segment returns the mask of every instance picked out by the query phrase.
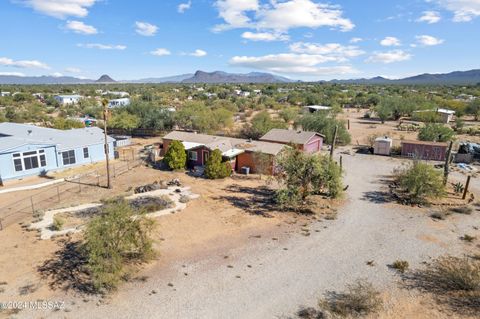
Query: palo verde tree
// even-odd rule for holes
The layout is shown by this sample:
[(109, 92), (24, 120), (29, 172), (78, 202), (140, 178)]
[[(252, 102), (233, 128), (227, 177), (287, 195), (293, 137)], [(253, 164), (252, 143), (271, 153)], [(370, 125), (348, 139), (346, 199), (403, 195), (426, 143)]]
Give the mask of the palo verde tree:
[(170, 169), (175, 170), (180, 170), (184, 169), (186, 165), (187, 157), (184, 145), (179, 141), (174, 140), (170, 144), (166, 154), (165, 155), (163, 161), (167, 164)]
[(338, 127), (337, 132), (337, 137), (336, 144), (343, 145), (348, 145), (351, 141), (351, 137), (347, 129), (344, 121), (336, 119), (333, 115), (328, 112), (317, 112), (313, 114), (306, 114), (298, 121), (297, 126), (301, 126), (305, 131), (312, 131), (320, 133), (325, 135), (325, 141), (330, 144), (333, 142), (335, 129), (336, 125)]
[(279, 205), (286, 208), (298, 209), (305, 205), (308, 197), (313, 194), (324, 194), (334, 198), (339, 197), (343, 191), (341, 170), (338, 164), (333, 161), (330, 157), (311, 154), (307, 154), (297, 149), (292, 148), (285, 151), (281, 154), (278, 160), (276, 169), (278, 170), (276, 177), (281, 187), (276, 194), (276, 200)]
[(114, 289), (118, 284), (126, 273), (125, 267), (128, 263), (135, 262), (144, 262), (154, 256), (153, 245), (151, 234), (154, 228), (154, 221), (146, 217), (143, 211), (134, 210), (128, 202), (123, 199), (116, 199), (106, 203), (102, 209), (102, 212), (87, 225), (85, 236), (84, 250), (86, 254), (87, 267), (91, 275), (94, 288), (99, 291)]
[(443, 183), (443, 178), (442, 173), (426, 163), (418, 161), (414, 161), (413, 163), (407, 166), (396, 169), (395, 174), (395, 178), (401, 190), (404, 191), (408, 201), (415, 204), (420, 204), (424, 203), (429, 199), (441, 198), (445, 193), (445, 187)]
[(231, 175), (232, 169), (230, 162), (222, 162), (222, 155), (220, 150), (217, 149), (210, 153), (210, 154), (205, 165), (205, 169), (204, 172), (206, 177), (210, 179), (222, 179), (227, 177)]
[(418, 139), (422, 141), (447, 142), (452, 140), (454, 136), (454, 131), (450, 128), (441, 124), (430, 123), (423, 127), (420, 131), (418, 135)]

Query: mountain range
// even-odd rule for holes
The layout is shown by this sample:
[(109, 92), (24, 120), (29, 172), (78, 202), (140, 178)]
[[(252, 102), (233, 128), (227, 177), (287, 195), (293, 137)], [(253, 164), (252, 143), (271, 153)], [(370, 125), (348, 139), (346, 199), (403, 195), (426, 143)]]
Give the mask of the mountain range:
[[(185, 74), (167, 77), (149, 78), (134, 80), (118, 81), (121, 83), (207, 83), (211, 84), (232, 83), (290, 83), (296, 81), (283, 77), (267, 73), (254, 72), (243, 74), (228, 73), (220, 71), (210, 72), (198, 71), (193, 74)], [(480, 83), (480, 69), (465, 71), (457, 71), (449, 73), (439, 74), (429, 74), (427, 73), (401, 79), (389, 79), (382, 77), (367, 78), (344, 80), (318, 81), (321, 83), (360, 84), (383, 85), (390, 84), (413, 85), (474, 85)], [(107, 75), (103, 75), (97, 80), (84, 79), (66, 76), (57, 77), (53, 76), (26, 76), (0, 75), (0, 84), (40, 85), (45, 84), (80, 84), (109, 83), (119, 83)]]

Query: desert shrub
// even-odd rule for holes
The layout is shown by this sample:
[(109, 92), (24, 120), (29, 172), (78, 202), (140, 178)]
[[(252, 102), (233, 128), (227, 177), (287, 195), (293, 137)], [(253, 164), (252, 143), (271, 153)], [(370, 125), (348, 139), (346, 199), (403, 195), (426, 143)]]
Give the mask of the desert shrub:
[(443, 175), (433, 167), (425, 163), (417, 161), (414, 161), (413, 163), (405, 167), (400, 168), (395, 171), (395, 178), (401, 190), (403, 190), (409, 202), (417, 204), (425, 203), (430, 198), (437, 198), (442, 197), (445, 193), (445, 187), (443, 184)]
[(442, 124), (427, 124), (425, 127), (421, 128), (417, 138), (422, 141), (445, 142), (452, 140), (454, 136), (454, 132), (451, 128), (447, 127)]
[(450, 214), (449, 212), (441, 211), (439, 212), (434, 212), (429, 216), (432, 218), (440, 220), (445, 220)]
[(183, 195), (179, 198), (179, 202), (181, 203), (185, 203), (184, 204), (189, 202), (190, 201), (190, 197), (187, 195)]
[(169, 146), (168, 150), (163, 159), (170, 169), (175, 170), (181, 170), (185, 168), (186, 164), (187, 157), (185, 149), (183, 145), (180, 141), (172, 141)]
[(59, 231), (63, 228), (65, 221), (59, 217), (54, 217), (52, 227), (51, 225), (51, 229), (55, 231)]
[(408, 261), (402, 260), (396, 260), (396, 261), (392, 263), (391, 267), (394, 269), (398, 270), (399, 272), (404, 273), (408, 270), (409, 266), (409, 265)]
[(427, 280), (436, 287), (445, 291), (473, 291), (480, 292), (480, 261), (478, 261), (468, 257), (456, 257), (448, 256), (437, 259), (425, 270), (424, 279)]
[(453, 187), (455, 194), (458, 194), (463, 193), (464, 189), (464, 185), (462, 183), (458, 182), (453, 185)]
[(222, 162), (222, 155), (220, 150), (217, 149), (210, 153), (210, 154), (205, 165), (205, 169), (204, 172), (206, 177), (210, 179), (220, 179), (225, 178), (231, 175), (232, 169), (230, 162)]
[(119, 199), (107, 203), (103, 207), (100, 215), (88, 223), (85, 235), (85, 242), (84, 246), (87, 258), (87, 267), (92, 277), (94, 287), (99, 291), (114, 289), (118, 284), (126, 273), (125, 269), (125, 265), (130, 262), (143, 262), (154, 256), (151, 234), (154, 226), (153, 221), (145, 217), (144, 213), (134, 210), (125, 200)]
[(374, 288), (372, 284), (363, 280), (357, 280), (355, 283), (348, 285), (346, 291), (342, 293), (334, 293), (327, 295), (327, 297), (319, 302), (320, 307), (336, 315), (345, 316), (363, 316), (377, 312), (382, 306), (383, 302), (378, 291)]
[(281, 187), (276, 193), (276, 200), (279, 205), (285, 208), (299, 208), (305, 204), (307, 197), (313, 194), (318, 194), (323, 193), (335, 199), (341, 195), (343, 190), (342, 175), (339, 165), (327, 156), (322, 156), (314, 154), (307, 154), (299, 150), (291, 148), (282, 153), (278, 159), (276, 165), (277, 174), (276, 177)]
[(148, 213), (155, 212), (169, 208), (173, 208), (174, 204), (173, 202), (168, 196), (164, 195), (160, 197), (147, 196), (145, 197), (139, 197), (130, 201), (129, 200), (129, 205), (136, 211)]

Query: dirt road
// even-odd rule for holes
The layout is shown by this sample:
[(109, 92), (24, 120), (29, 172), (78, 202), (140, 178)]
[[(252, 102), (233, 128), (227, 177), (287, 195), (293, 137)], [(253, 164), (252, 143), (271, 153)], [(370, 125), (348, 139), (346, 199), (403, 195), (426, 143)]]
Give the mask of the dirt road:
[[(342, 290), (344, 286), (358, 278), (366, 278), (382, 289), (392, 288), (400, 277), (386, 266), (398, 259), (407, 260), (412, 267), (419, 267), (421, 262), (446, 252), (455, 253), (462, 250), (462, 244), (458, 237), (479, 224), (477, 216), (456, 216), (454, 220), (447, 222), (434, 222), (424, 210), (384, 202), (382, 178), (400, 163), (393, 159), (363, 155), (343, 155), (348, 187), (348, 203), (340, 210), (338, 220), (316, 222), (306, 227), (310, 229), (310, 235), (306, 236), (299, 231), (285, 233), (282, 227), (275, 233), (244, 233), (239, 245), (215, 249), (215, 243), (198, 252), (198, 256), (167, 265), (160, 263), (147, 271), (148, 281), (128, 284), (104, 304), (77, 301), (73, 306), (67, 298), (68, 314), (62, 311), (53, 313), (48, 317), (89, 318), (249, 318), (281, 318), (293, 314), (300, 304), (315, 305), (318, 298), (327, 290)], [(374, 266), (367, 265), (367, 261), (374, 261)], [(23, 316), (32, 315), (22, 311)]]

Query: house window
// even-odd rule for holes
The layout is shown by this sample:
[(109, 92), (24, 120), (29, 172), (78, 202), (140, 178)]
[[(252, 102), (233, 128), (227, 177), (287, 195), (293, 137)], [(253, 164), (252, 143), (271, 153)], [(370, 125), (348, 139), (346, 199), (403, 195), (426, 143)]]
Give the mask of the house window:
[(22, 153), (17, 153), (13, 154), (13, 159), (14, 167), (16, 172), (25, 171), (47, 166), (46, 158), (44, 150), (39, 150), (35, 151), (31, 151)]
[(89, 158), (89, 151), (88, 147), (84, 148), (83, 149), (83, 155), (85, 159), (88, 158)]
[(196, 151), (189, 151), (189, 160), (196, 161), (197, 161), (197, 157), (198, 155)]
[(63, 152), (62, 151), (63, 165), (71, 165), (76, 163), (75, 152), (74, 150), (72, 150)]

